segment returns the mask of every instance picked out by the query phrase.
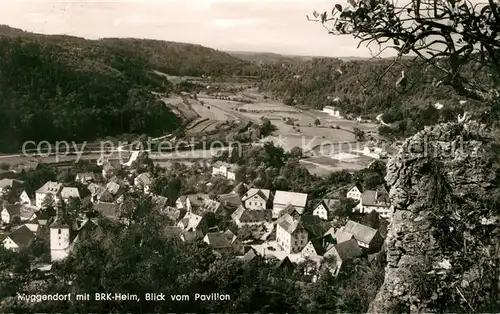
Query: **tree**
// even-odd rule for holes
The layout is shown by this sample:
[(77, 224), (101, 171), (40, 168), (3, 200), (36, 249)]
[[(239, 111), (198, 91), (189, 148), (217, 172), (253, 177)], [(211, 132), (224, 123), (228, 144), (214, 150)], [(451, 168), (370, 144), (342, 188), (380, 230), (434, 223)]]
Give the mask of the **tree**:
[[(485, 100), (499, 97), (495, 93), (491, 94), (490, 90), (498, 88), (500, 80), (500, 6), (493, 0), (488, 0), (486, 4), (467, 1), (443, 0), (413, 0), (407, 4), (401, 4), (389, 0), (361, 1), (350, 0), (348, 5), (336, 4), (331, 13), (314, 13), (314, 20), (323, 24), (331, 34), (340, 35), (350, 34), (364, 44), (378, 44), (380, 50), (393, 49), (397, 52), (397, 56), (391, 67), (401, 63), (402, 57), (414, 53), (417, 59), (422, 60), (434, 70), (436, 85), (449, 85), (461, 95), (472, 99)], [(484, 71), (492, 76), (487, 80), (483, 80), (476, 75)], [(388, 68), (380, 75), (384, 75), (392, 69)]]
[(315, 126), (319, 126), (321, 123), (319, 119), (316, 119), (314, 122)]
[(355, 137), (357, 141), (363, 141), (365, 138), (365, 132), (360, 129), (356, 127), (354, 127), (353, 130)]
[(298, 146), (294, 146), (290, 151), (290, 155), (294, 158), (302, 158), (303, 156), (303, 151), (301, 147)]

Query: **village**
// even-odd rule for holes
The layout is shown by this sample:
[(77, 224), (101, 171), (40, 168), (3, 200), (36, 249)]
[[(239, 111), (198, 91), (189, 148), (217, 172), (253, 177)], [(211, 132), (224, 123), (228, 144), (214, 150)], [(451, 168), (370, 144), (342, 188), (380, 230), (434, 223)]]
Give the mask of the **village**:
[[(72, 184), (53, 181), (46, 182), (31, 196), (23, 187), (23, 181), (5, 178), (0, 181), (0, 193), (4, 196), (16, 190), (20, 197), (9, 202), (4, 198), (1, 213), (0, 241), (5, 249), (20, 251), (29, 247), (37, 239), (43, 239), (50, 251), (50, 262), (38, 265), (37, 270), (49, 272), (53, 263), (63, 260), (71, 253), (82, 232), (90, 231), (99, 224), (100, 219), (125, 219), (119, 215), (125, 196), (132, 191), (149, 196), (154, 200), (155, 210), (168, 216), (172, 224), (165, 226), (165, 234), (184, 242), (203, 241), (218, 255), (230, 254), (245, 260), (251, 260), (257, 256), (278, 258), (281, 266), (293, 269), (297, 264), (308, 261), (320, 268), (326, 265), (333, 275), (338, 275), (346, 264), (357, 258), (376, 259), (385, 239), (379, 230), (337, 215), (336, 211), (342, 203), (353, 203), (351, 211), (357, 215), (375, 214), (385, 221), (390, 220), (392, 211), (387, 191), (383, 185), (374, 190), (363, 190), (360, 184), (355, 184), (338, 193), (313, 204), (309, 201), (307, 193), (257, 188), (243, 182), (236, 182), (236, 165), (218, 161), (211, 165), (211, 177), (225, 180), (235, 186), (230, 193), (211, 195), (204, 193), (181, 195), (172, 203), (165, 197), (153, 194), (151, 188), (156, 178), (149, 172), (137, 171), (138, 153), (134, 153), (129, 161), (101, 159), (97, 161), (98, 172), (77, 173)], [(225, 216), (235, 227), (224, 230), (210, 222), (210, 213)], [(67, 213), (74, 205), (87, 208), (74, 216)], [(304, 223), (306, 212), (309, 218), (314, 218), (313, 223)], [(141, 158), (148, 157), (144, 151)], [(317, 280), (316, 275), (311, 281)]]

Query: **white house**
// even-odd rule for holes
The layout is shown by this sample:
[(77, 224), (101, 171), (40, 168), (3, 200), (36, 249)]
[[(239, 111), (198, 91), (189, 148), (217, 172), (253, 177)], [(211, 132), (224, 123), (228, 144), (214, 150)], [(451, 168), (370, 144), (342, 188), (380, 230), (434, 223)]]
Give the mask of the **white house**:
[(203, 237), (208, 231), (208, 225), (207, 227), (206, 220), (202, 216), (187, 212), (183, 219), (181, 219), (177, 225), (177, 227), (181, 228), (185, 231), (193, 233), (198, 237)]
[(382, 218), (389, 219), (392, 215), (392, 209), (389, 200), (388, 194), (381, 192), (377, 191), (369, 190), (364, 192), (361, 196), (360, 204), (354, 209), (362, 213), (369, 213), (375, 210)]
[(5, 223), (11, 223), (14, 217), (16, 216), (20, 217), (21, 215), (21, 207), (20, 203), (15, 205), (4, 205), (2, 210), (1, 213), (1, 220)]
[(335, 208), (339, 202), (339, 200), (335, 199), (323, 199), (316, 207), (313, 211), (313, 215), (319, 217), (324, 220), (331, 220), (334, 212)]
[(30, 206), (36, 206), (36, 201), (31, 198), (28, 194), (26, 190), (24, 190), (20, 195), (19, 199), (19, 203), (22, 204)]
[(337, 107), (329, 106), (325, 106), (322, 111), (330, 115), (331, 116), (338, 118), (342, 118), (341, 112), (340, 111)]
[(68, 202), (70, 198), (76, 198), (80, 199), (81, 197), (79, 190), (75, 187), (63, 187), (61, 190), (60, 195), (60, 199), (61, 199), (66, 202)]
[(78, 227), (75, 223), (71, 225), (59, 216), (56, 216), (56, 218), (50, 226), (50, 240), (51, 262), (58, 261), (65, 259), (69, 254), (83, 232), (92, 228), (96, 227), (96, 224), (90, 220), (86, 220), (83, 224)]
[(36, 235), (26, 226), (22, 226), (15, 230), (2, 240), (2, 244), (5, 248), (14, 251), (18, 251), (30, 246)]
[(271, 191), (267, 189), (261, 189), (253, 188), (248, 190), (244, 196), (243, 195), (242, 201), (247, 209), (253, 210), (266, 209), (271, 193)]
[(36, 201), (36, 207), (41, 208), (46, 197), (49, 197), (55, 200), (58, 197), (59, 193), (63, 187), (63, 184), (58, 182), (48, 181), (40, 188), (35, 192)]
[(308, 233), (302, 225), (300, 219), (295, 219), (291, 216), (288, 213), (279, 218), (277, 222), (276, 237), (276, 241), (282, 250), (290, 254), (300, 252), (308, 242)]
[(218, 161), (219, 162), (214, 163), (213, 167), (212, 168), (212, 175), (215, 176), (222, 176), (230, 180), (235, 180), (236, 178), (235, 179), (236, 174), (235, 173), (236, 167), (237, 166), (226, 163)]
[(289, 204), (293, 205), (300, 214), (304, 212), (307, 201), (308, 194), (304, 193), (281, 191), (276, 191), (273, 203), (273, 218), (279, 217), (279, 213)]
[(152, 182), (153, 182), (151, 174), (147, 173), (140, 173), (134, 180), (134, 184), (135, 186), (143, 189), (144, 191), (144, 193), (149, 193)]
[(361, 200), (362, 190), (361, 186), (356, 184), (349, 189), (346, 196), (351, 199), (358, 201), (360, 201)]

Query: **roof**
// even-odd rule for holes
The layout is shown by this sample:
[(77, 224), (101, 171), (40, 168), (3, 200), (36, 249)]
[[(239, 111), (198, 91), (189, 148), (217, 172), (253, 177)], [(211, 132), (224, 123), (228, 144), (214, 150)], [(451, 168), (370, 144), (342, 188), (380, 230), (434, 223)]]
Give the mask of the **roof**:
[(92, 172), (82, 172), (84, 173), (79, 173), (75, 176), (78, 178), (85, 180), (94, 180), (95, 178), (95, 174)]
[(260, 196), (262, 198), (267, 201), (269, 199), (271, 191), (267, 189), (261, 189), (253, 188), (249, 190), (248, 190), (242, 198), (242, 200), (243, 202), (248, 199), (256, 195)]
[(291, 204), (289, 204), (278, 214), (281, 216), (285, 214), (288, 214), (292, 216), (292, 217), (296, 216), (300, 216), (304, 212), (304, 208), (298, 208)]
[(90, 183), (87, 187), (91, 193), (91, 195), (98, 195), (102, 193), (102, 191), (106, 190), (106, 188), (102, 186), (95, 183)]
[(199, 194), (195, 194), (187, 195), (187, 200), (188, 198), (191, 205), (192, 206), (203, 206), (204, 203), (210, 199), (209, 195), (207, 194), (197, 193)]
[(361, 204), (364, 206), (379, 206), (390, 207), (389, 202), (388, 195), (385, 193), (380, 193), (376, 191), (370, 190), (366, 190), (361, 196)]
[(51, 194), (57, 194), (63, 188), (63, 184), (58, 182), (48, 181), (41, 187), (35, 192), (37, 193), (41, 193), (46, 194), (50, 193)]
[(66, 199), (70, 198), (71, 197), (80, 198), (80, 193), (77, 187), (63, 187), (60, 193), (61, 198)]
[(257, 257), (258, 255), (254, 248), (250, 247), (247, 252), (246, 252), (242, 258), (245, 261), (250, 261)]
[(233, 189), (232, 192), (234, 193), (238, 193), (239, 189), (242, 188), (245, 190), (249, 189), (248, 188), (248, 185), (242, 182), (238, 183)]
[(93, 204), (93, 208), (103, 216), (109, 218), (114, 218), (118, 217), (119, 205), (115, 203), (98, 202), (100, 203), (95, 203)]
[(31, 170), (37, 170), (35, 169), (39, 166), (39, 162), (37, 161), (30, 160), (30, 161), (25, 162), (21, 164), (16, 165), (16, 170), (19, 171), (26, 170), (24, 171)]
[(344, 232), (346, 232), (351, 233), (355, 238), (357, 240), (364, 243), (369, 244), (370, 244), (373, 239), (377, 233), (378, 231), (375, 229), (350, 220), (349, 220), (343, 228), (340, 229)]
[(25, 182), (19, 180), (13, 179), (11, 179), (5, 178), (0, 180), (0, 188), (12, 187), (13, 185), (18, 184), (20, 185), (21, 184)]
[(274, 200), (274, 204), (291, 204), (297, 207), (304, 207), (306, 206), (308, 194), (304, 193), (281, 191), (277, 190), (275, 194)]
[(212, 233), (207, 233), (205, 236), (208, 244), (213, 247), (216, 248), (226, 248), (231, 247), (231, 243), (226, 236), (224, 232), (214, 232)]
[(276, 268), (287, 268), (291, 270), (292, 270), (296, 267), (295, 266), (288, 257), (287, 255), (286, 257), (279, 262), (276, 266)]
[(177, 197), (179, 198), (175, 201), (178, 202), (184, 203), (186, 200), (187, 199), (187, 195), (183, 195), (179, 197)]
[(28, 219), (32, 217), (34, 213), (37, 209), (38, 208), (30, 206), (22, 205), (21, 204), (20, 213), (20, 217), (24, 219)]
[(20, 216), (21, 212), (21, 206), (20, 204), (17, 204), (13, 205), (5, 205), (3, 206), (5, 210), (9, 213), (10, 216)]
[(231, 218), (235, 220), (239, 220), (241, 222), (248, 222), (263, 221), (270, 220), (272, 217), (272, 211), (267, 209), (261, 210), (249, 210), (245, 209), (241, 204), (231, 216)]
[(37, 211), (34, 213), (36, 222), (37, 221), (44, 220), (49, 220), (52, 216), (53, 218), (54, 211), (47, 209), (43, 209), (38, 211)]
[(361, 256), (363, 253), (362, 249), (360, 248), (355, 239), (351, 239), (351, 240), (345, 242), (339, 243), (334, 245), (334, 248), (338, 254), (341, 260), (341, 261), (345, 261)]
[(167, 207), (163, 209), (163, 211), (169, 218), (170, 219), (176, 222), (183, 217), (186, 213), (185, 209), (178, 209), (174, 207)]
[(154, 201), (156, 208), (160, 210), (165, 209), (168, 205), (168, 198), (163, 196), (155, 195), (153, 195), (152, 198), (153, 202)]
[(147, 173), (140, 173), (135, 179), (135, 180), (137, 183), (138, 184), (145, 186), (151, 185), (153, 181), (152, 178), (151, 174)]
[(121, 185), (115, 182), (109, 182), (108, 184), (107, 182), (106, 189), (107, 191), (114, 196), (119, 193), (121, 189)]
[(9, 238), (20, 247), (25, 247), (29, 245), (33, 239), (34, 239), (35, 235), (29, 228), (23, 225), (8, 235)]
[(318, 204), (317, 208), (319, 205), (323, 205), (329, 212), (333, 212), (335, 210), (336, 206), (340, 201), (337, 199), (324, 199)]
[(109, 171), (116, 170), (121, 168), (121, 160), (119, 159), (111, 159), (113, 160), (108, 160), (105, 164), (104, 162), (103, 169), (105, 171)]
[(181, 224), (184, 228), (184, 229), (188, 231), (193, 230), (197, 228), (201, 222), (203, 217), (202, 216), (191, 213), (190, 214), (186, 214), (185, 218), (183, 218), (180, 222), (180, 226)]
[(222, 167), (223, 166), (227, 168), (228, 170), (236, 167), (236, 165), (230, 164), (225, 162), (219, 161), (218, 161), (213, 164), (213, 167), (218, 168)]
[(240, 196), (236, 193), (230, 193), (226, 194), (222, 194), (218, 196), (220, 202), (224, 207), (228, 207), (235, 208), (242, 204)]
[(362, 186), (358, 183), (355, 184), (349, 187), (348, 191), (349, 191), (356, 187), (360, 192), (363, 192), (363, 190)]
[(354, 236), (352, 233), (343, 231), (341, 227), (334, 235), (335, 238), (338, 244), (339, 243), (345, 242), (350, 240), (355, 237)]
[(221, 206), (221, 203), (217, 201), (213, 200), (209, 199), (211, 200), (207, 200), (204, 205), (204, 209), (205, 211), (214, 212), (214, 213), (218, 212)]
[(328, 241), (327, 242), (325, 238), (317, 238), (309, 241), (308, 246), (310, 243), (313, 247), (317, 255), (321, 256), (323, 255), (334, 246), (334, 244)]
[(295, 219), (291, 216), (289, 214), (285, 214), (277, 220), (277, 224), (287, 232), (291, 234), (295, 232), (296, 231), (300, 231), (304, 230), (301, 224), (300, 219)]

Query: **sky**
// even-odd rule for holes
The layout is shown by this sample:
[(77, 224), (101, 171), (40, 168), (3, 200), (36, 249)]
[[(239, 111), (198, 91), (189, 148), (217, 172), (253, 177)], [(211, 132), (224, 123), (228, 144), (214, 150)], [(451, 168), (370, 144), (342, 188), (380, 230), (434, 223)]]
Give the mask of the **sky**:
[(82, 1), (32, 0), (0, 0), (0, 23), (32, 32), (48, 34), (65, 34), (94, 39), (106, 37), (132, 37), (194, 43), (221, 50), (269, 52), (286, 54), (343, 57), (370, 57), (370, 51), (364, 47), (357, 48), (358, 42), (349, 36), (332, 36), (318, 23), (307, 21), (306, 14), (312, 16), (313, 11), (331, 11), (334, 4), (343, 2), (311, 0), (135, 0)]

